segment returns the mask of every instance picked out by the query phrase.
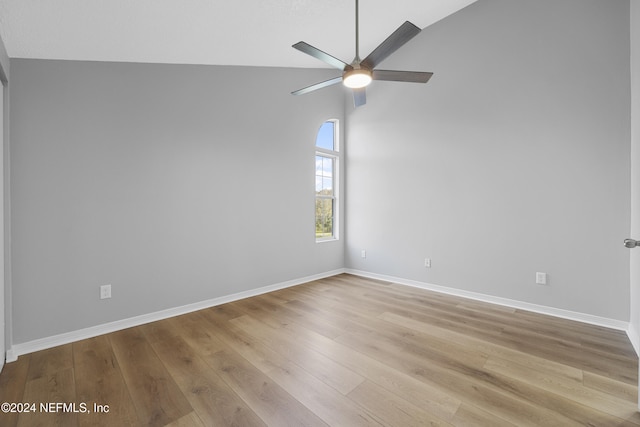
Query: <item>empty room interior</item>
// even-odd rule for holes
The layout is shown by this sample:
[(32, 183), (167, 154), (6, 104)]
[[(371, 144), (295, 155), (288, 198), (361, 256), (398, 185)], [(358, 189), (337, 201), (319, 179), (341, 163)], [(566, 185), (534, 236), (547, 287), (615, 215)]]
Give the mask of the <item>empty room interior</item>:
[[(0, 425), (235, 426), (635, 426), (639, 425), (640, 275), (640, 240), (640, 0), (351, 0), (315, 2), (310, 0), (157, 2), (98, 1), (32, 2), (0, 0), (0, 49), (3, 221), (1, 312)], [(366, 88), (345, 87), (352, 72), (374, 79)]]

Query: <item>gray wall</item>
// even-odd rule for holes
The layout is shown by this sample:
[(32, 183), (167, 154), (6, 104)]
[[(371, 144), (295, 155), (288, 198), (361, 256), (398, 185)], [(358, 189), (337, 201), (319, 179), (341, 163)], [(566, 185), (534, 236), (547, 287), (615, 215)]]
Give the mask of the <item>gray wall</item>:
[[(312, 275), (343, 267), (343, 241), (316, 245), (314, 231), (314, 146), (317, 128), (328, 118), (343, 118), (343, 101), (339, 91), (329, 90), (304, 97), (291, 97), (289, 91), (334, 74), (329, 70), (316, 70), (80, 62), (13, 59), (11, 106), (13, 306), (14, 344)], [(99, 301), (99, 286), (112, 283), (113, 299)]]
[[(426, 29), (397, 54), (382, 64), (383, 69), (412, 69), (436, 72), (427, 86), (376, 82), (368, 92), (368, 104), (348, 116), (347, 231), (346, 267), (625, 321), (629, 319), (629, 253), (621, 244), (630, 227), (630, 176), (629, 155), (630, 125), (629, 0), (542, 0), (544, 1), (481, 0)], [(535, 272), (548, 272), (549, 286), (535, 285)], [(432, 269), (423, 268), (425, 256), (432, 259)], [(360, 250), (367, 249), (367, 259), (360, 258)]]

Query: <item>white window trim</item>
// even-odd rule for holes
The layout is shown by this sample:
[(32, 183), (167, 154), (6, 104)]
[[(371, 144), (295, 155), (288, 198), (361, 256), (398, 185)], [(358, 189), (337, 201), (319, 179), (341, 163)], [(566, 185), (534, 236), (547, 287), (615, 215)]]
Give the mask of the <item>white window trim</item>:
[[(332, 178), (333, 182), (333, 194), (334, 206), (333, 213), (333, 236), (316, 238), (316, 243), (320, 243), (336, 241), (340, 240), (340, 212), (341, 208), (340, 197), (340, 168), (341, 164), (340, 137), (339, 119), (328, 119), (321, 123), (334, 122), (334, 150), (329, 150), (315, 145), (314, 158), (318, 155), (332, 158), (334, 162), (334, 169)], [(315, 183), (314, 186), (314, 204), (317, 197), (315, 194)]]

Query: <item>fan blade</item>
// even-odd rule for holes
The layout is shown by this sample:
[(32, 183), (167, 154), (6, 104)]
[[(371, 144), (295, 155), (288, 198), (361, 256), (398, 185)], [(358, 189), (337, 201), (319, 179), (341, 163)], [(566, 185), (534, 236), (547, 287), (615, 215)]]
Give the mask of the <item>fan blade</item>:
[(372, 74), (373, 80), (408, 82), (421, 83), (425, 83), (433, 76), (432, 72), (399, 71), (383, 70), (374, 70)]
[(333, 85), (342, 81), (342, 77), (341, 76), (332, 79), (317, 83), (307, 87), (300, 89), (291, 93), (294, 95), (300, 95), (304, 94), (320, 89)]
[(361, 62), (361, 66), (370, 69), (374, 68), (390, 55), (422, 31), (421, 29), (410, 22), (406, 21)]
[(358, 89), (353, 89), (353, 93), (354, 105), (356, 108), (365, 104), (366, 104), (366, 89), (364, 88), (360, 88)]
[(301, 41), (291, 46), (300, 51), (316, 58), (332, 66), (341, 70), (345, 70), (352, 67), (348, 64), (304, 42)]

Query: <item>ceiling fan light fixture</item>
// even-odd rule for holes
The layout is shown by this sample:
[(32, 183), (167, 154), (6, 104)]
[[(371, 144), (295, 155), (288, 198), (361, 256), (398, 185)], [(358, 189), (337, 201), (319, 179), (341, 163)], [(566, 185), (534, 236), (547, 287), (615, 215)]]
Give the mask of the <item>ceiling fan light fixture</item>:
[(370, 84), (372, 80), (372, 75), (371, 71), (364, 69), (354, 69), (345, 72), (343, 76), (343, 82), (344, 86), (354, 89), (364, 88)]
[(354, 108), (366, 104), (366, 87), (374, 80), (405, 82), (426, 83), (434, 73), (427, 72), (386, 70), (377, 69), (378, 65), (419, 33), (421, 29), (407, 20), (370, 53), (364, 60), (360, 60), (359, 49), (359, 1), (355, 0), (355, 56), (353, 61), (349, 64), (321, 50), (302, 41), (291, 46), (300, 51), (324, 62), (329, 65), (342, 71), (342, 75), (303, 88), (293, 92), (292, 95), (300, 95), (337, 84), (342, 81), (344, 86), (353, 89)]

